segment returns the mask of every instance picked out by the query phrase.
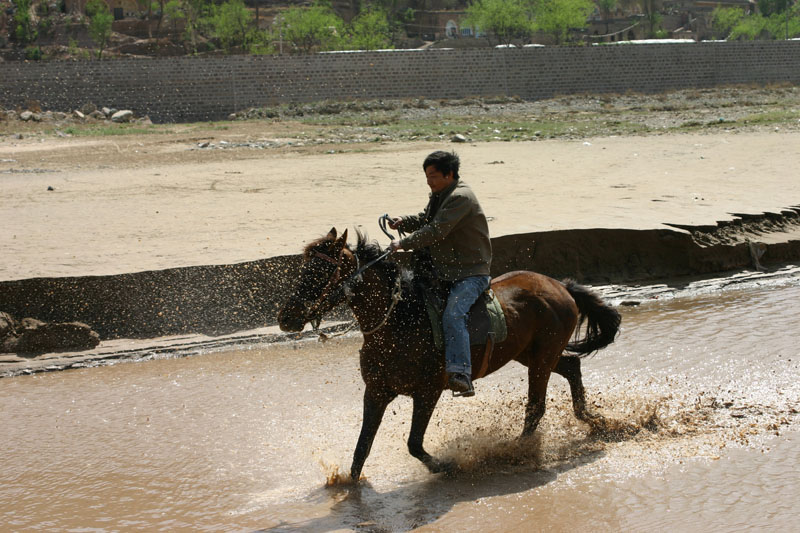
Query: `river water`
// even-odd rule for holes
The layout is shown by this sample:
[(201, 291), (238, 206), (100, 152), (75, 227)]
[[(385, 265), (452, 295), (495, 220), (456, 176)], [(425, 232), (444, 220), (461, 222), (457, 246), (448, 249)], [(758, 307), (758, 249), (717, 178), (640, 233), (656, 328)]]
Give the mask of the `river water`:
[[(624, 324), (617, 342), (583, 363), (589, 402), (619, 425), (618, 433), (597, 434), (572, 416), (566, 382), (555, 374), (550, 383), (548, 409), (535, 437), (519, 441), (527, 383), (524, 369), (515, 363), (476, 383), (477, 396), (468, 400), (443, 396), (429, 427), (425, 445), (432, 454), (457, 461), (460, 470), (451, 477), (430, 474), (405, 451), (411, 413), (411, 401), (401, 398), (390, 405), (364, 470), (366, 478), (358, 489), (346, 484), (325, 485), (348, 468), (360, 426), (362, 385), (357, 363), (358, 337), (345, 337), (323, 344), (305, 341), (0, 380), (0, 424), (3, 446), (0, 474), (0, 530), (121, 531), (137, 530), (254, 531), (397, 531), (690, 530), (695, 531), (796, 530), (800, 511), (800, 371), (800, 276), (795, 274), (747, 283), (713, 283), (680, 290), (651, 288), (639, 306), (620, 306)], [(599, 288), (617, 302), (627, 297), (611, 288)]]

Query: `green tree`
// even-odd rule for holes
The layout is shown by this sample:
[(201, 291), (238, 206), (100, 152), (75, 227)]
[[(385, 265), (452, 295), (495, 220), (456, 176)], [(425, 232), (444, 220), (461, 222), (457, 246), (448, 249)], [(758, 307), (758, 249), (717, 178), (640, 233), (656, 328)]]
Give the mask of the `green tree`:
[(387, 13), (380, 9), (372, 8), (362, 12), (354, 18), (348, 26), (346, 34), (346, 45), (347, 49), (366, 50), (386, 49), (391, 47), (391, 31)]
[(12, 24), (13, 32), (12, 36), (21, 46), (35, 41), (38, 35), (33, 23), (31, 12), (31, 0), (13, 0), (15, 11)]
[(341, 18), (336, 15), (330, 7), (317, 4), (309, 8), (293, 7), (280, 16), (278, 29), (283, 39), (302, 52), (309, 53), (315, 50), (323, 51), (336, 50), (340, 43), (344, 24)]
[(177, 25), (180, 20), (186, 18), (186, 14), (181, 4), (180, 0), (170, 0), (165, 4), (163, 15), (167, 22), (172, 24), (173, 28), (173, 32), (177, 32)]
[[(726, 37), (730, 40), (752, 40), (762, 38), (770, 38), (775, 39), (792, 38), (800, 36), (800, 7), (793, 6), (781, 13), (773, 13), (767, 17), (757, 14), (743, 15), (737, 18), (735, 14), (725, 13), (724, 10), (719, 10), (719, 25), (720, 29), (731, 27)], [(717, 20), (715, 16), (715, 25)]]
[(775, 13), (768, 18), (767, 25), (768, 30), (774, 38), (779, 39), (785, 38), (788, 39), (796, 37), (800, 34), (800, 3), (795, 3), (783, 11), (783, 13)]
[(189, 49), (192, 53), (197, 53), (198, 45), (198, 38), (207, 32), (211, 26), (212, 14), (212, 9), (213, 5), (207, 0), (180, 0), (183, 13), (186, 21), (184, 39), (188, 41)]
[(90, 19), (88, 30), (90, 36), (97, 46), (98, 55), (96, 56), (100, 59), (112, 33), (113, 16), (107, 4), (102, 0), (89, 0), (86, 8), (86, 12)]
[(566, 41), (570, 29), (581, 29), (586, 27), (588, 17), (594, 9), (594, 4), (589, 0), (538, 0), (535, 5), (535, 20), (537, 29), (553, 36), (558, 45)]
[(736, 7), (725, 8), (717, 7), (712, 13), (712, 29), (715, 35), (723, 39), (727, 38), (735, 27), (738, 25), (745, 16), (743, 9)]
[(462, 23), (485, 33), (491, 44), (493, 37), (498, 43), (508, 45), (517, 40), (527, 40), (532, 36), (535, 28), (531, 18), (530, 5), (523, 0), (473, 0), (466, 9), (466, 17)]
[(609, 32), (609, 22), (612, 17), (612, 14), (616, 11), (618, 4), (617, 0), (597, 0), (597, 6), (602, 16), (605, 23), (605, 33), (608, 34)]
[(225, 50), (229, 52), (235, 47), (240, 46), (246, 51), (254, 36), (252, 27), (253, 15), (245, 6), (243, 0), (229, 0), (215, 8), (211, 22), (214, 36), (219, 39), (220, 43)]
[(249, 49), (249, 53), (256, 55), (268, 55), (275, 54), (277, 51), (273, 43), (275, 40), (274, 35), (267, 31), (256, 31), (253, 35), (253, 39), (250, 44)]
[(648, 23), (649, 31), (648, 35), (651, 37), (655, 36), (660, 25), (662, 17), (660, 12), (662, 8), (662, 0), (639, 0), (639, 4), (647, 22)]
[(732, 30), (727, 39), (734, 40), (742, 39), (745, 40), (753, 40), (762, 34), (762, 33), (766, 28), (766, 19), (759, 15), (750, 15), (742, 18)]
[(758, 6), (758, 12), (764, 17), (768, 17), (771, 15), (779, 13), (784, 13), (788, 6), (789, 6), (790, 0), (758, 0), (757, 4)]
[(385, 12), (388, 21), (390, 36), (394, 44), (396, 44), (405, 37), (405, 26), (413, 22), (414, 18), (414, 9), (408, 6), (408, 2), (404, 0), (373, 0), (371, 4)]

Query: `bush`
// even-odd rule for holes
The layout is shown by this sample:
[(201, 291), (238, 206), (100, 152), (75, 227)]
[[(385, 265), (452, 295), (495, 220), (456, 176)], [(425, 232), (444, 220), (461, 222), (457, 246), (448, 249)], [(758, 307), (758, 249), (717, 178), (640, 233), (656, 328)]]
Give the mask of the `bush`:
[(36, 46), (30, 46), (25, 48), (25, 58), (28, 60), (41, 60), (43, 55), (40, 47)]

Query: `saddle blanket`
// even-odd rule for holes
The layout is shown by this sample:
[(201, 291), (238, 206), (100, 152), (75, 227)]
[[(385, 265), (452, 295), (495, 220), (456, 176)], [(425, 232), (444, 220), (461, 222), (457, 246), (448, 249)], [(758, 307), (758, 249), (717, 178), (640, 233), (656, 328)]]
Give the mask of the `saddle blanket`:
[[(467, 317), (467, 324), (471, 345), (481, 345), (486, 344), (490, 334), (493, 335), (493, 343), (497, 344), (505, 340), (507, 336), (506, 320), (499, 301), (490, 288), (472, 305)], [(438, 350), (444, 350), (444, 336), (442, 322), (442, 310), (433, 296), (426, 293), (426, 307), (432, 326), (435, 344)]]

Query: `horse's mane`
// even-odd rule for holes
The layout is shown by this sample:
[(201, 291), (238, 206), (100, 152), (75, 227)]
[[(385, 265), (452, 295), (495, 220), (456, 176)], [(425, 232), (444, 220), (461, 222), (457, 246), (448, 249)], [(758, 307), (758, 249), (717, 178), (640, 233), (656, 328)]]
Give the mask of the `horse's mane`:
[[(419, 280), (415, 278), (413, 271), (402, 266), (395, 261), (390, 256), (376, 263), (370, 268), (378, 270), (386, 276), (389, 283), (393, 286), (400, 275), (403, 298), (398, 304), (393, 313), (392, 320), (395, 325), (408, 326), (415, 324), (422, 318), (427, 319), (422, 292), (422, 287)], [(350, 249), (358, 258), (362, 266), (380, 257), (386, 251), (375, 241), (370, 241), (366, 235), (357, 229), (357, 242), (355, 250)]]
[[(402, 277), (403, 290), (410, 289), (413, 284), (413, 272), (403, 267), (389, 257), (378, 262), (371, 267), (380, 271), (386, 274), (392, 284), (396, 283), (397, 275)], [(358, 257), (359, 261), (362, 265), (377, 259), (386, 252), (375, 240), (370, 241), (366, 234), (356, 229), (357, 239), (356, 249), (351, 251)]]

